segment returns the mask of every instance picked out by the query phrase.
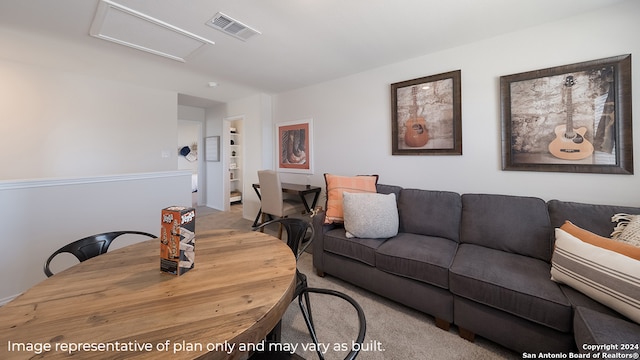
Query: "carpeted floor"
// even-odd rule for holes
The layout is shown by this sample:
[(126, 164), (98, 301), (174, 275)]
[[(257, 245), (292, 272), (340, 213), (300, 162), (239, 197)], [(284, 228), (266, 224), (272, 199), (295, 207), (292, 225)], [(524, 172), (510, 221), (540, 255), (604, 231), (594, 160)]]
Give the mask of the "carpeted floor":
[[(330, 276), (322, 278), (314, 274), (311, 254), (303, 254), (298, 261), (298, 269), (308, 277), (309, 286), (338, 290), (354, 298), (364, 310), (367, 323), (367, 330), (364, 344), (358, 358), (363, 360), (394, 359), (402, 360), (417, 359), (520, 359), (520, 355), (480, 337), (473, 343), (459, 337), (455, 325), (448, 332), (436, 327), (433, 317), (416, 311)], [(333, 352), (334, 348), (345, 347), (350, 349), (357, 334), (357, 315), (351, 306), (340, 299), (313, 294), (311, 300), (314, 320), (320, 342), (330, 349), (324, 356), (328, 359), (342, 359), (347, 352)], [(296, 348), (296, 353), (308, 359), (318, 359), (317, 354), (311, 350), (306, 351), (302, 348), (312, 342), (296, 301), (294, 301), (285, 314), (282, 325), (282, 343)], [(229, 213), (205, 208), (197, 208), (196, 232), (218, 228), (234, 228), (250, 231), (252, 222), (241, 217), (242, 212), (241, 205), (234, 205)], [(267, 232), (274, 234), (277, 229), (268, 229)]]

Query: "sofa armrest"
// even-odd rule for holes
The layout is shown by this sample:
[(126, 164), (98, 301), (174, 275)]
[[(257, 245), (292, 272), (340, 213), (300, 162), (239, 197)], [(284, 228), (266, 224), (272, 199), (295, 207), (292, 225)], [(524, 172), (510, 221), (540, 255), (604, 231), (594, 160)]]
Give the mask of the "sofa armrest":
[[(604, 352), (630, 354), (638, 354), (638, 339), (640, 339), (640, 326), (639, 324), (606, 314), (584, 307), (579, 306), (575, 309), (574, 320), (574, 331), (576, 343), (579, 353)], [(633, 348), (616, 348), (608, 349), (605, 347), (614, 344), (628, 344), (633, 346)]]
[(323, 260), (324, 250), (324, 234), (336, 226), (332, 224), (324, 224), (325, 216), (326, 211), (322, 210), (318, 210), (312, 218), (313, 236), (313, 240), (312, 244), (313, 250), (312, 252), (313, 256), (313, 263), (317, 273), (322, 276), (324, 272), (324, 264)]

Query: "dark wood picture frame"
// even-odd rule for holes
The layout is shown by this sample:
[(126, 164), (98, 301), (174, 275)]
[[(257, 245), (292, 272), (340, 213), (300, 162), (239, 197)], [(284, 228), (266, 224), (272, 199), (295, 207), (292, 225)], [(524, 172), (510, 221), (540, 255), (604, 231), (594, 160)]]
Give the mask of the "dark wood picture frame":
[(461, 70), (449, 72), (391, 84), (392, 132), (392, 155), (462, 155), (461, 97)]
[(621, 174), (633, 174), (632, 107), (631, 84), (631, 54), (617, 56), (500, 77), (502, 141), (502, 170)]
[(277, 171), (282, 172), (313, 174), (313, 119), (303, 119), (303, 120), (284, 122), (275, 124), (276, 128), (276, 140), (278, 152), (277, 159)]

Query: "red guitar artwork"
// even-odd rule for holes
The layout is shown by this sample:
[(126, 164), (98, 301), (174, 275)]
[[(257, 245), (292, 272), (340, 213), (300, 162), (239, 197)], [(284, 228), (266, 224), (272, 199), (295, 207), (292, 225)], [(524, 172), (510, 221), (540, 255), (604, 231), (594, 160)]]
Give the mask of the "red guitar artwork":
[(560, 125), (555, 128), (556, 137), (548, 146), (550, 153), (555, 157), (566, 160), (578, 160), (583, 159), (589, 156), (593, 153), (594, 149), (593, 145), (583, 137), (588, 129), (584, 126), (577, 129), (573, 128), (572, 114), (573, 110), (572, 105), (572, 86), (575, 84), (573, 76), (567, 76), (564, 85), (568, 88), (567, 97), (567, 114), (566, 125)]
[(413, 104), (411, 107), (411, 117), (406, 121), (405, 142), (408, 147), (420, 147), (426, 145), (429, 139), (429, 135), (426, 126), (426, 121), (424, 117), (418, 117), (417, 112), (418, 108), (416, 96), (417, 92), (417, 88), (415, 85), (412, 89)]

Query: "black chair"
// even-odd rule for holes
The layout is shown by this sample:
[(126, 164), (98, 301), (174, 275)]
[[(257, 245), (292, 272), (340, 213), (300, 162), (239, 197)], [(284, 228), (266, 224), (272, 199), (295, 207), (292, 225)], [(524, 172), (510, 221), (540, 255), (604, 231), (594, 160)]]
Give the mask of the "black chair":
[[(261, 224), (253, 229), (255, 231), (263, 231), (265, 227), (274, 224), (278, 224), (279, 228), (284, 228), (287, 236), (287, 244), (295, 255), (297, 261), (300, 256), (310, 244), (313, 237), (313, 229), (310, 223), (302, 219), (296, 218), (279, 218)], [(296, 283), (296, 289), (292, 300), (301, 295), (303, 290), (307, 288), (307, 279), (306, 275), (301, 273), (296, 269), (297, 282)], [(308, 303), (308, 294), (305, 295)]]
[(91, 236), (75, 241), (64, 246), (53, 253), (46, 261), (44, 265), (44, 271), (47, 277), (49, 277), (53, 275), (49, 267), (54, 257), (61, 253), (71, 253), (81, 262), (82, 262), (98, 255), (106, 253), (113, 240), (118, 237), (125, 234), (134, 234), (147, 236), (153, 238), (157, 238), (156, 236), (145, 232), (135, 231), (115, 231)]
[[(351, 297), (343, 293), (333, 290), (317, 288), (310, 288), (307, 284), (307, 277), (296, 269), (297, 282), (295, 292), (292, 300), (298, 297), (298, 304), (300, 308), (308, 330), (311, 337), (316, 346), (317, 352), (319, 359), (324, 360), (324, 356), (317, 345), (319, 344), (312, 316), (309, 294), (319, 294), (341, 298), (349, 303), (356, 310), (359, 324), (359, 328), (357, 337), (354, 343), (362, 345), (366, 331), (366, 320), (364, 312), (360, 305)], [(310, 244), (313, 237), (313, 229), (310, 223), (304, 220), (296, 218), (281, 218), (264, 223), (253, 230), (261, 230), (273, 223), (277, 223), (285, 229), (287, 236), (287, 244), (296, 256), (296, 261), (299, 257)], [(250, 360), (277, 360), (300, 359), (305, 360), (301, 356), (284, 351), (267, 351), (254, 353), (251, 357)], [(280, 324), (278, 324), (274, 330), (277, 334), (271, 334), (267, 337), (267, 341), (280, 341)], [(350, 351), (344, 359), (349, 360), (355, 359), (359, 352), (359, 347)]]

